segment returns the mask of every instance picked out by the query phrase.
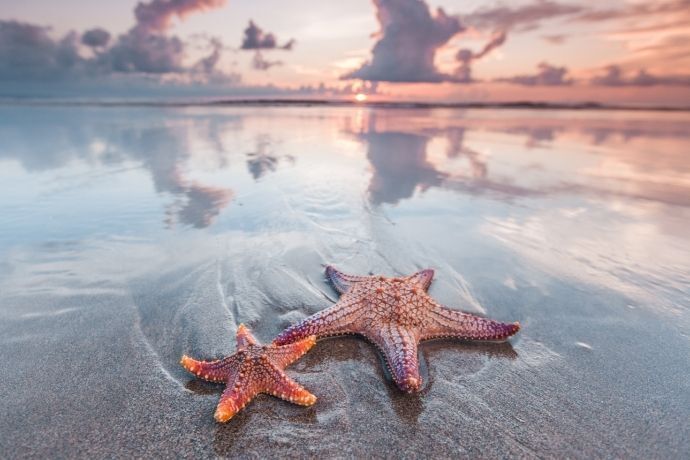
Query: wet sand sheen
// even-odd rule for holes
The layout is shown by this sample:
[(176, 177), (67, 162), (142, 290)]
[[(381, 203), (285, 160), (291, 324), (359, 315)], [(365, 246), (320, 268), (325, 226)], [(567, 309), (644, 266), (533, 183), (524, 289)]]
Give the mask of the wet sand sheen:
[[(42, 108), (2, 107), (0, 134), (7, 144), (0, 153), (0, 210), (7, 219), (0, 240), (0, 354), (7, 369), (0, 373), (0, 444), (6, 456), (267, 456), (552, 456), (681, 457), (689, 455), (689, 293), (687, 235), (690, 165), (683, 154), (689, 146), (686, 114), (566, 114), (455, 111), (346, 108)], [(223, 386), (196, 381), (177, 364), (182, 353), (208, 359), (233, 352), (236, 325), (244, 322), (266, 343), (287, 326), (330, 305), (337, 296), (322, 277), (325, 262), (354, 273), (403, 274), (430, 266), (437, 270), (430, 294), (448, 306), (523, 324), (520, 333), (507, 344), (472, 344), (446, 340), (427, 342), (419, 348), (424, 387), (419, 395), (403, 395), (392, 383), (374, 346), (356, 337), (325, 339), (286, 371), (320, 399), (307, 409), (262, 395), (226, 425), (215, 424), (212, 414)]]

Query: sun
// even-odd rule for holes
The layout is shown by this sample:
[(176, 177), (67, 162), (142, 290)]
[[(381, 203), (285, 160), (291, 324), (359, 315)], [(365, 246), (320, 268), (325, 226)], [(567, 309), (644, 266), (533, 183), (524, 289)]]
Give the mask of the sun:
[(363, 102), (367, 100), (367, 95), (363, 93), (357, 93), (354, 97), (357, 102)]

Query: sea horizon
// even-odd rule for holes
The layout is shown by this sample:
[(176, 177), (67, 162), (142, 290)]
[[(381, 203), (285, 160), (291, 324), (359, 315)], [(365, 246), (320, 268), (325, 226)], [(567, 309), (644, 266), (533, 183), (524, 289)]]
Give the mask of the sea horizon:
[(551, 110), (650, 111), (673, 112), (683, 112), (690, 111), (690, 105), (673, 105), (630, 103), (605, 103), (593, 101), (566, 101), (562, 102), (544, 101), (487, 101), (445, 102), (417, 100), (399, 100), (389, 99), (357, 101), (351, 98), (261, 97), (209, 97), (187, 96), (178, 97), (164, 96), (139, 96), (130, 98), (121, 96), (99, 97), (87, 96), (83, 97), (75, 96), (62, 97), (58, 96), (0, 96), (0, 105), (44, 105), (87, 106), (167, 106), (175, 107), (194, 106), (314, 106), (417, 109), (495, 109)]

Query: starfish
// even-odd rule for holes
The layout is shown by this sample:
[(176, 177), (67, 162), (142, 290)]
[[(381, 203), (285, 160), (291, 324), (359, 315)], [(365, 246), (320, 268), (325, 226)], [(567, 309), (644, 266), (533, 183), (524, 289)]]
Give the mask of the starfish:
[(215, 413), (215, 419), (219, 422), (226, 422), (242, 409), (258, 394), (266, 393), (296, 404), (307, 406), (314, 404), (317, 398), (285, 374), (284, 368), (305, 354), (316, 342), (315, 336), (306, 336), (287, 345), (261, 345), (242, 323), (238, 328), (236, 338), (238, 351), (227, 357), (213, 361), (197, 361), (183, 354), (181, 365), (188, 371), (200, 378), (213, 382), (226, 382), (226, 388), (221, 397)]
[(326, 268), (326, 276), (341, 296), (338, 302), (329, 308), (323, 310), (284, 330), (272, 343), (279, 345), (289, 344), (315, 334), (318, 338), (348, 334), (360, 334), (380, 349), (396, 385), (405, 392), (420, 391), (422, 380), (419, 373), (418, 358), (418, 345), (420, 341), (441, 338), (456, 338), (466, 340), (503, 341), (517, 332), (520, 327), (519, 323), (502, 323), (445, 307), (426, 294), (434, 275), (433, 269), (426, 269), (405, 277), (392, 278), (381, 276), (357, 276), (345, 274), (330, 266)]

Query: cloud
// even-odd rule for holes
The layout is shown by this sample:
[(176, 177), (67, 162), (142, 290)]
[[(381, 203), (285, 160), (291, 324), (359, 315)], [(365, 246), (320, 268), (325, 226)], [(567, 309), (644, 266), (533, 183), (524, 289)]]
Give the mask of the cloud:
[(252, 67), (256, 70), (266, 71), (267, 70), (274, 66), (282, 65), (282, 61), (272, 61), (266, 60), (258, 49), (257, 49), (254, 56), (252, 60)]
[[(530, 30), (539, 26), (541, 21), (571, 15), (581, 11), (583, 7), (560, 3), (548, 0), (540, 0), (534, 3), (514, 7), (502, 6), (482, 8), (462, 18), (465, 25), (479, 30), (486, 29), (493, 31), (493, 35), (481, 51), (476, 53), (466, 48), (459, 50), (455, 58), (460, 63), (455, 72), (455, 82), (469, 83), (475, 81), (472, 76), (472, 63), (482, 58), (495, 49), (503, 45), (507, 39), (508, 32), (514, 30)], [(552, 43), (562, 43), (564, 35), (548, 37)], [(529, 77), (523, 81), (530, 81)]]
[(454, 36), (464, 30), (458, 18), (447, 15), (441, 7), (432, 15), (427, 4), (421, 0), (373, 0), (377, 13), (377, 18), (381, 28), (380, 37), (372, 51), (372, 59), (360, 68), (341, 77), (345, 79), (359, 79), (371, 81), (404, 82), (438, 82), (452, 80), (453, 77), (442, 73), (436, 68), (434, 62), (436, 51), (444, 45)]
[[(547, 0), (540, 0), (533, 3), (515, 7), (501, 6), (480, 9), (473, 13), (463, 16), (461, 24), (458, 18), (448, 16), (440, 8), (435, 18), (431, 16), (425, 2), (418, 0), (374, 0), (383, 35), (374, 48), (372, 61), (344, 77), (378, 81), (409, 82), (432, 82), (449, 81), (459, 83), (469, 83), (475, 81), (472, 75), (472, 63), (484, 57), (506, 42), (509, 30), (528, 30), (538, 27), (541, 21), (572, 15), (582, 11), (584, 7)], [(492, 31), (492, 35), (486, 45), (478, 53), (464, 47), (455, 54), (459, 65), (453, 75), (444, 75), (436, 69), (433, 62), (436, 50), (447, 43), (454, 35), (465, 30), (465, 26)], [(533, 79), (546, 82), (541, 84), (562, 84), (555, 71), (559, 69), (544, 68)], [(561, 36), (551, 40), (554, 42), (564, 40)]]
[(106, 46), (109, 42), (111, 37), (110, 33), (106, 30), (101, 28), (95, 28), (87, 31), (82, 35), (81, 39), (81, 43), (92, 48), (102, 48)]
[(137, 23), (136, 27), (149, 32), (161, 32), (168, 29), (172, 20), (176, 15), (180, 20), (189, 14), (210, 9), (220, 8), (226, 4), (226, 0), (153, 0), (148, 2), (139, 2), (136, 6), (134, 12)]
[(551, 65), (545, 62), (543, 62), (538, 65), (538, 69), (536, 74), (526, 75), (519, 75), (510, 77), (497, 80), (526, 86), (562, 86), (571, 85), (574, 81), (567, 76), (568, 72), (567, 67), (559, 67)]
[[(225, 5), (226, 0), (154, 0), (138, 3), (135, 9), (136, 24), (112, 43), (109, 31), (99, 27), (90, 29), (81, 35), (71, 31), (59, 39), (51, 37), (49, 28), (15, 21), (0, 21), (0, 80), (27, 83), (34, 81), (74, 82), (93, 77), (112, 77), (119, 74), (156, 75), (178, 74), (196, 78), (202, 73), (218, 81), (221, 76), (216, 68), (223, 46), (218, 40), (210, 40), (210, 53), (194, 64), (186, 64), (187, 52), (186, 42), (177, 37), (166, 33), (173, 17), (182, 18), (191, 13)], [(80, 44), (90, 47), (95, 53), (89, 57), (80, 55)]]
[(539, 26), (541, 21), (572, 15), (584, 11), (583, 7), (578, 5), (566, 4), (548, 0), (539, 0), (533, 3), (515, 7), (503, 6), (488, 8), (483, 8), (462, 18), (466, 24), (479, 29), (489, 29), (501, 31), (507, 31), (512, 29), (525, 30), (530, 30)]
[(40, 80), (60, 79), (77, 72), (84, 66), (84, 61), (79, 54), (78, 45), (78, 35), (72, 32), (57, 40), (50, 37), (48, 28), (31, 24), (15, 21), (0, 21), (0, 80)]
[(542, 39), (549, 43), (554, 44), (561, 44), (565, 42), (567, 37), (567, 35), (563, 34), (554, 34), (550, 35), (542, 35)]
[(276, 37), (273, 33), (265, 32), (252, 21), (250, 20), (249, 24), (244, 31), (244, 35), (241, 46), (240, 48), (244, 50), (265, 50), (274, 49), (291, 50), (295, 44), (295, 40), (291, 39), (283, 45), (278, 46)]
[(640, 69), (633, 75), (629, 76), (625, 76), (621, 68), (615, 65), (612, 65), (605, 68), (605, 73), (601, 75), (593, 77), (590, 81), (591, 85), (600, 86), (654, 86), (658, 85), (679, 86), (690, 86), (690, 75), (655, 75), (650, 73), (645, 69)]
[(687, 16), (690, 9), (690, 0), (673, 0), (664, 2), (655, 2), (633, 3), (627, 5), (620, 8), (595, 9), (584, 11), (573, 19), (580, 21), (594, 22), (641, 17), (648, 17), (652, 15), (672, 13), (678, 13)]
[[(126, 33), (119, 36), (117, 42), (109, 49), (99, 57), (99, 66), (109, 71), (120, 72), (138, 72), (159, 74), (185, 71), (184, 59), (186, 55), (184, 42), (176, 36), (169, 36), (164, 33), (170, 26), (173, 17), (183, 18), (191, 13), (224, 6), (227, 0), (153, 0), (147, 3), (139, 2), (135, 8), (136, 24)], [(205, 64), (195, 69), (202, 69), (207, 72), (213, 71), (219, 57), (220, 47), (212, 45), (212, 50)]]
[(472, 82), (473, 80), (471, 73), (471, 65), (473, 61), (480, 59), (489, 54), (490, 52), (504, 43), (507, 37), (506, 32), (501, 32), (494, 35), (484, 47), (477, 53), (465, 48), (458, 51), (455, 58), (460, 62), (459, 66), (456, 70), (455, 75), (457, 82)]
[(150, 33), (145, 30), (135, 28), (120, 36), (114, 46), (107, 51), (100, 59), (100, 64), (109, 71), (118, 72), (169, 73), (182, 71), (184, 66), (183, 61), (185, 56), (184, 43), (177, 37), (154, 33)]
[(202, 72), (208, 74), (213, 73), (221, 57), (221, 52), (223, 48), (223, 44), (219, 39), (215, 38), (211, 38), (209, 42), (211, 49), (210, 54), (200, 59), (194, 66), (194, 68)]

